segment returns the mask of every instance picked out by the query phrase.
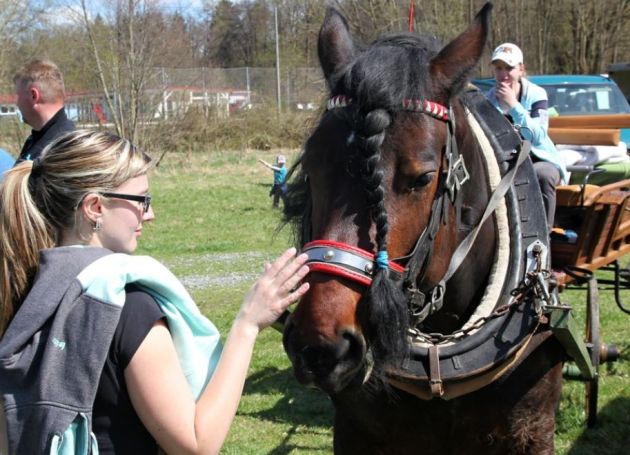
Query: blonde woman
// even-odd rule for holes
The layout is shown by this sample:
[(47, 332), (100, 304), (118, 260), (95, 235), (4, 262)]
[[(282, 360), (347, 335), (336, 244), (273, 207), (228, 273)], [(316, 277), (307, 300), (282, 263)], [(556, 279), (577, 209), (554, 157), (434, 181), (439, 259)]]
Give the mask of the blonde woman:
[(519, 47), (511, 43), (503, 43), (494, 50), (491, 60), (496, 83), (494, 87), (490, 89), (486, 95), (492, 104), (506, 116), (511, 123), (518, 126), (523, 137), (531, 141), (532, 149), (532, 158), (544, 201), (549, 231), (553, 226), (556, 202), (555, 187), (568, 180), (565, 166), (548, 134), (548, 99), (545, 89), (527, 80), (523, 54)]
[[(132, 256), (145, 225), (155, 219), (149, 189), (150, 158), (127, 141), (107, 133), (76, 131), (57, 139), (38, 160), (21, 163), (6, 174), (4, 185), (0, 189), (0, 390), (4, 404), (10, 453), (54, 453), (68, 445), (98, 447), (100, 453), (156, 454), (159, 448), (169, 454), (217, 453), (222, 446), (238, 406), (256, 338), (261, 330), (273, 323), (284, 310), (308, 290), (308, 284), (298, 285), (309, 269), (304, 265), (306, 257), (290, 249), (268, 266), (246, 296), (221, 351), (215, 327), (200, 314), (179, 282), (160, 264), (148, 257)], [(92, 430), (96, 437), (87, 441), (83, 437)]]

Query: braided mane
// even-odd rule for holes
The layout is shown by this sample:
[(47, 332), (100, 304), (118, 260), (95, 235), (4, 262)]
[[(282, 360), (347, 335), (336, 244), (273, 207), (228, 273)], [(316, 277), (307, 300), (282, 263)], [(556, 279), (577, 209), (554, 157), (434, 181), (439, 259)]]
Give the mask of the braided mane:
[[(345, 147), (340, 143), (339, 152), (345, 149), (347, 162), (357, 175), (348, 178), (359, 178), (364, 189), (369, 210), (376, 227), (376, 249), (386, 255), (388, 242), (388, 215), (385, 208), (385, 190), (383, 186), (382, 147), (387, 131), (407, 99), (426, 99), (429, 61), (439, 51), (439, 43), (433, 38), (424, 38), (409, 34), (397, 34), (380, 38), (356, 56), (343, 70), (330, 78), (331, 97), (343, 96), (352, 100), (352, 104), (347, 106), (341, 105), (323, 115), (334, 115), (351, 127), (352, 135)], [(364, 328), (370, 341), (375, 363), (382, 366), (396, 364), (403, 360), (408, 354), (407, 332), (409, 325), (409, 314), (401, 283), (391, 280), (386, 268), (378, 270), (370, 287), (362, 302), (363, 313), (367, 319)], [(306, 177), (298, 160), (292, 171), (295, 175), (290, 182), (284, 210), (284, 220), (293, 224), (296, 239), (300, 246), (310, 239), (310, 208), (311, 198)]]

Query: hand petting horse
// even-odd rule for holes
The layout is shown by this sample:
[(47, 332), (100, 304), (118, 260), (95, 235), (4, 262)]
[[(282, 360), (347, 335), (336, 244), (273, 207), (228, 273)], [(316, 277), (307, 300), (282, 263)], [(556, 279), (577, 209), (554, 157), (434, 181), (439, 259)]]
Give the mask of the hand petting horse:
[(335, 9), (328, 10), (319, 35), (319, 59), (330, 91), (328, 105), (294, 169), (284, 216), (295, 224), (302, 249), (309, 255), (309, 289), (285, 325), (284, 344), (299, 382), (315, 384), (331, 396), (335, 407), (334, 448), (337, 454), (553, 453), (554, 419), (560, 394), (563, 349), (553, 337), (540, 310), (541, 272), (548, 264), (546, 227), (542, 201), (526, 148), (507, 121), (467, 84), (468, 76), (478, 63), (485, 45), (491, 5), (486, 3), (469, 28), (445, 46), (413, 34), (386, 35), (362, 50), (356, 50), (346, 21)]

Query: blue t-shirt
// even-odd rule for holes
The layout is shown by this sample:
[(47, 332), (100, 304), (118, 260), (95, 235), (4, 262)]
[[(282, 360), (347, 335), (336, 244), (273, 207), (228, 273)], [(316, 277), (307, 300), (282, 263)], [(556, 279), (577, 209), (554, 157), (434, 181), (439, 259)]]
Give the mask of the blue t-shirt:
[(282, 185), (285, 181), (287, 173), (287, 169), (283, 166), (284, 167), (279, 168), (279, 170), (274, 170), (274, 184), (277, 184)]

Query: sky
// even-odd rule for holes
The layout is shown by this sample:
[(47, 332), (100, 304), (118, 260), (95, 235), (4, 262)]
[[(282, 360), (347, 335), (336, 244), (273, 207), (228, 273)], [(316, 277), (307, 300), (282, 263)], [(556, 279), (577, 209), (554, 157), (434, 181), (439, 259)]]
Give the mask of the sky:
[[(81, 0), (33, 0), (33, 3), (45, 9), (47, 19), (52, 23), (61, 25), (75, 22), (73, 17), (77, 15), (81, 10)], [(158, 4), (159, 8), (169, 13), (179, 12), (183, 15), (197, 17), (201, 14), (203, 7), (203, 0), (148, 0), (151, 2)], [(85, 0), (88, 11), (93, 17), (99, 14), (106, 16), (106, 13), (114, 2), (113, 0)]]

